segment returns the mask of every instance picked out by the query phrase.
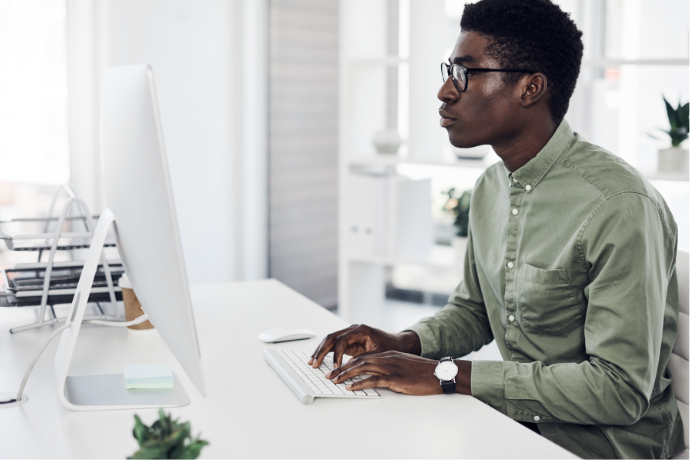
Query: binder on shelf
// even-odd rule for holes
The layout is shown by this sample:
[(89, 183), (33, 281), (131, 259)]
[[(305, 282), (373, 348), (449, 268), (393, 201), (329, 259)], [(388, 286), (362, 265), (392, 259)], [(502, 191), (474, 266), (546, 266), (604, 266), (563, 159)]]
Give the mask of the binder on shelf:
[(429, 257), (433, 242), (431, 208), (431, 179), (415, 180), (399, 175), (354, 174), (349, 175), (349, 194), (347, 202), (347, 229), (346, 248), (352, 254), (387, 258), (424, 259)]
[(408, 259), (425, 259), (429, 257), (433, 243), (433, 225), (431, 211), (431, 179), (413, 180), (403, 176), (395, 176), (389, 180), (388, 233), (388, 257)]
[(370, 256), (384, 256), (385, 238), (384, 220), (385, 212), (385, 192), (386, 180), (380, 177), (367, 175), (355, 174), (350, 177), (350, 195), (347, 202), (347, 237), (346, 246), (352, 253)]

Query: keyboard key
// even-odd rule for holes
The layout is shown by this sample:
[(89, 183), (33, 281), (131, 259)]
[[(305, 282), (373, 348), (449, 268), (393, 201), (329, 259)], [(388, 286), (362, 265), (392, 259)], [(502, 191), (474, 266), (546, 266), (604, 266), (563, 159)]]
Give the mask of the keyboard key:
[(378, 393), (374, 390), (370, 388), (366, 388), (362, 390), (367, 396), (378, 396)]
[(334, 393), (335, 394), (345, 394), (347, 393), (340, 388), (336, 385), (334, 383), (331, 387), (330, 385), (329, 387)]
[(342, 383), (338, 384), (336, 384), (337, 387), (341, 389), (344, 393), (345, 394), (354, 395), (354, 392), (350, 391), (346, 389), (346, 384)]
[(313, 384), (310, 383), (309, 386), (312, 391), (316, 394), (322, 394), (322, 391), (317, 387)]

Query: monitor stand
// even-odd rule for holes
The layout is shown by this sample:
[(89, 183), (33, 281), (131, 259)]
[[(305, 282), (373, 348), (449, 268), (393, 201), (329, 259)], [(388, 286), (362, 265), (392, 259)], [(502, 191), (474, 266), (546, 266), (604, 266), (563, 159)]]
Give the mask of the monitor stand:
[[(101, 215), (97, 224), (68, 316), (67, 321), (73, 325), (62, 332), (54, 362), (58, 385), (58, 395), (60, 400), (67, 408), (77, 411), (147, 408), (174, 407), (187, 405), (190, 401), (177, 375), (173, 374), (174, 388), (157, 390), (149, 389), (126, 390), (123, 374), (72, 376), (67, 375), (86, 308), (90, 292), (104, 245), (108, 228), (115, 223), (115, 215), (107, 208)], [(117, 228), (115, 224), (114, 230), (117, 239)]]

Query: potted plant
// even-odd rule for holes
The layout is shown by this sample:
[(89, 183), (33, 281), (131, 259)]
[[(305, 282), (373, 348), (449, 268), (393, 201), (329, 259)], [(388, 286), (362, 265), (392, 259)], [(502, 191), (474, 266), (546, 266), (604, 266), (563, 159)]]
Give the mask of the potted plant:
[(201, 440), (199, 436), (192, 437), (190, 422), (180, 423), (176, 420), (172, 420), (171, 413), (167, 415), (159, 408), (159, 418), (150, 427), (142, 423), (141, 419), (135, 414), (135, 425), (132, 433), (141, 448), (128, 459), (195, 459), (199, 457), (202, 448), (209, 444), (206, 440)]
[[(688, 150), (681, 147), (681, 144), (688, 138), (689, 124), (689, 103), (683, 105), (679, 102), (677, 108), (673, 108), (663, 96), (670, 125), (670, 130), (661, 130), (669, 135), (671, 142), (671, 147), (658, 150), (658, 171), (664, 171), (683, 172), (688, 170)], [(650, 134), (651, 137), (658, 138)]]
[(466, 249), (468, 232), (470, 203), (472, 194), (472, 190), (467, 190), (461, 193), (452, 188), (442, 193), (448, 196), (443, 208), (444, 211), (450, 213), (455, 216), (454, 225), (456, 229), (455, 237), (451, 240), (451, 245), (455, 248), (458, 261), (463, 261)]

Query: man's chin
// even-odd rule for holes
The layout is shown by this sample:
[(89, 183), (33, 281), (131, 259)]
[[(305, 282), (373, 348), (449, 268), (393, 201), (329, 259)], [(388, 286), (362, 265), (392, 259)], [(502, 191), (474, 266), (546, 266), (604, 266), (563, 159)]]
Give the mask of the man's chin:
[(480, 142), (480, 141), (463, 138), (459, 136), (454, 136), (449, 131), (449, 141), (451, 145), (455, 147), (464, 149), (476, 147), (485, 144), (485, 142)]

